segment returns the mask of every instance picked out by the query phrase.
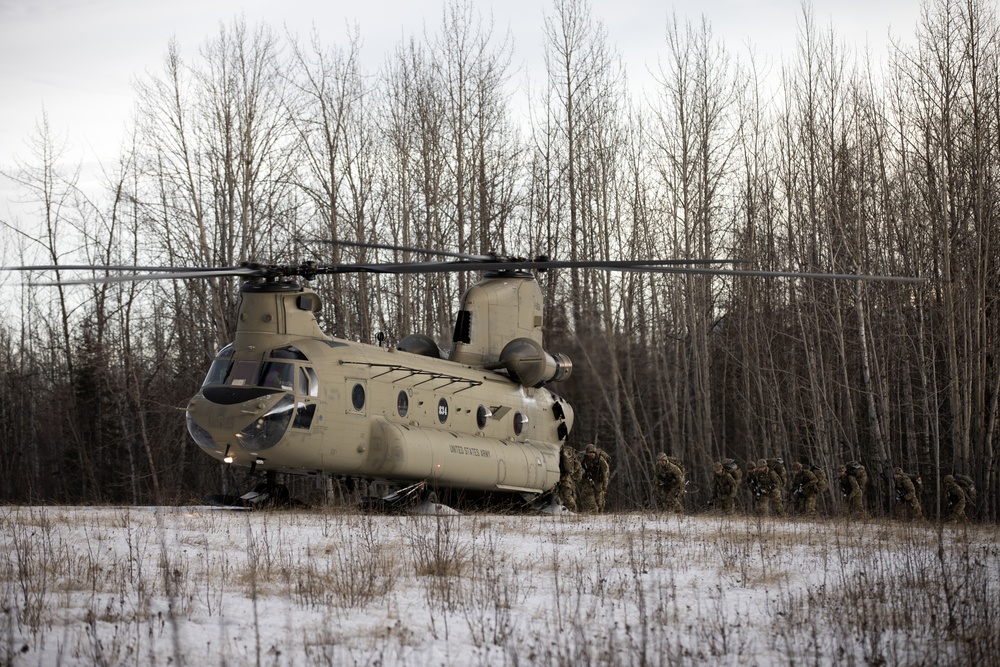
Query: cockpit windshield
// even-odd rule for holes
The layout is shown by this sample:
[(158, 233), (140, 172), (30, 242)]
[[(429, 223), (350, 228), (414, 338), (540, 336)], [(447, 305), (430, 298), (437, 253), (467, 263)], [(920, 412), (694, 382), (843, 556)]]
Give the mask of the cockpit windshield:
[(234, 386), (247, 386), (252, 385), (259, 364), (254, 361), (234, 361), (231, 366), (229, 374), (224, 383)]
[(290, 391), (293, 389), (294, 369), (294, 365), (289, 363), (269, 361), (262, 363), (258, 381), (258, 386), (281, 389)]
[[(283, 361), (232, 360), (232, 346), (228, 346), (217, 354), (204, 381), (203, 386), (217, 385), (242, 386), (254, 386), (293, 391), (295, 380), (295, 364)], [(312, 394), (309, 390), (309, 382), (300, 392)]]

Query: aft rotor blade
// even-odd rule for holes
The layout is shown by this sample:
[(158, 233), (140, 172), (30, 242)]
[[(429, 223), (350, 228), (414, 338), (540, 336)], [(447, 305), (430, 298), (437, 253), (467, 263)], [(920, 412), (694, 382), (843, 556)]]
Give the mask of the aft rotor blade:
[(665, 273), (688, 275), (706, 275), (791, 278), (826, 279), (883, 282), (918, 283), (927, 282), (927, 278), (903, 276), (891, 276), (856, 274), (847, 274), (804, 272), (727, 269), (669, 267), (660, 267), (648, 266), (621, 269), (627, 271)]
[(444, 273), (470, 271), (544, 271), (552, 269), (584, 269), (588, 268), (614, 271), (656, 269), (669, 271), (671, 267), (689, 267), (693, 265), (705, 265), (729, 263), (743, 263), (743, 260), (613, 260), (500, 260), (486, 261), (427, 262), (388, 264), (358, 265), (331, 265), (328, 272), (335, 273), (368, 271), (382, 273), (403, 274)]

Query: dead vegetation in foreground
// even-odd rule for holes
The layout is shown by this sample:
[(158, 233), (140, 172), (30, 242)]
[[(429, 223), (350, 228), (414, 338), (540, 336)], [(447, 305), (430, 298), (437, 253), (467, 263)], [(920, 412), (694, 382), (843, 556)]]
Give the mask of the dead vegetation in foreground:
[(575, 517), (469, 515), (396, 517), (322, 511), (247, 513), (188, 508), (0, 507), (0, 538), (7, 557), (0, 566), (3, 597), (0, 656), (3, 665), (141, 664), (374, 665), (507, 665), (820, 664), (871, 665), (1000, 664), (1000, 546), (996, 527), (910, 525), (891, 522), (800, 521), (637, 514)]

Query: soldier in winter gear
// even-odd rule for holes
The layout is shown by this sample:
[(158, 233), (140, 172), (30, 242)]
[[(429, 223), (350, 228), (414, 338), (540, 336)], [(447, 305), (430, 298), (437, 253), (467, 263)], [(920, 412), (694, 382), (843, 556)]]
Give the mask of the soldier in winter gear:
[(714, 468), (714, 477), (712, 487), (713, 496), (711, 501), (716, 510), (724, 514), (730, 515), (735, 512), (735, 497), (737, 484), (732, 475), (724, 469), (721, 462), (716, 462)]
[(594, 444), (588, 444), (585, 450), (581, 464), (583, 472), (583, 477), (577, 486), (579, 507), (582, 512), (597, 513), (603, 511), (606, 492), (610, 475), (610, 467), (607, 461)]
[(656, 482), (655, 483), (656, 500), (661, 508), (668, 512), (683, 513), (682, 499), (685, 488), (685, 472), (679, 464), (679, 459), (672, 460), (666, 453), (661, 453), (657, 458), (654, 473)]
[(863, 491), (856, 476), (848, 472), (847, 465), (841, 465), (838, 470), (838, 474), (842, 496), (844, 501), (843, 510), (845, 516), (852, 517), (862, 516), (864, 512), (863, 505)]
[(966, 491), (958, 483), (953, 475), (948, 475), (943, 478), (948, 506), (948, 522), (965, 522), (967, 519), (965, 512), (967, 497)]
[(764, 516), (769, 516), (773, 505), (775, 512), (779, 514), (783, 513), (781, 481), (780, 477), (776, 471), (770, 468), (767, 460), (761, 458), (756, 464), (756, 478), (760, 496), (757, 508), (759, 513)]
[(576, 488), (583, 476), (583, 469), (575, 449), (568, 444), (564, 442), (560, 452), (560, 478), (557, 489), (557, 493), (562, 504), (571, 511), (577, 512)]
[(796, 461), (793, 465), (792, 488), (792, 499), (796, 513), (811, 516), (816, 516), (816, 501), (818, 493), (818, 483), (816, 475), (801, 463)]
[(923, 518), (921, 505), (918, 492), (912, 478), (900, 468), (896, 467), (894, 470), (894, 477), (896, 496), (896, 510), (897, 518), (902, 519), (910, 518), (917, 519)]

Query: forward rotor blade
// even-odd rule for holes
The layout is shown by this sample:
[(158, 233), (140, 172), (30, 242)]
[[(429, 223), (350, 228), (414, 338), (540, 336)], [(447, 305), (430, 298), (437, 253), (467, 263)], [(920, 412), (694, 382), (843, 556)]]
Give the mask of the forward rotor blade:
[(450, 257), (475, 261), (488, 261), (493, 257), (490, 255), (474, 255), (449, 251), (443, 251), (420, 248), (377, 243), (372, 243), (340, 240), (306, 239), (304, 243), (319, 243), (331, 245), (338, 245), (350, 247), (365, 248), (388, 250), (435, 256)]
[(49, 265), (29, 265), (0, 267), (0, 271), (150, 271), (165, 272), (169, 271), (184, 272), (197, 272), (205, 269), (183, 267), (119, 265), (97, 265), (81, 264), (65, 265), (51, 264)]
[(233, 267), (229, 268), (205, 269), (172, 269), (166, 272), (158, 273), (142, 273), (114, 276), (102, 276), (54, 281), (36, 282), (31, 284), (44, 286), (59, 285), (107, 284), (153, 280), (181, 280), (229, 276), (246, 276), (250, 277), (264, 275), (261, 269), (246, 267)]

